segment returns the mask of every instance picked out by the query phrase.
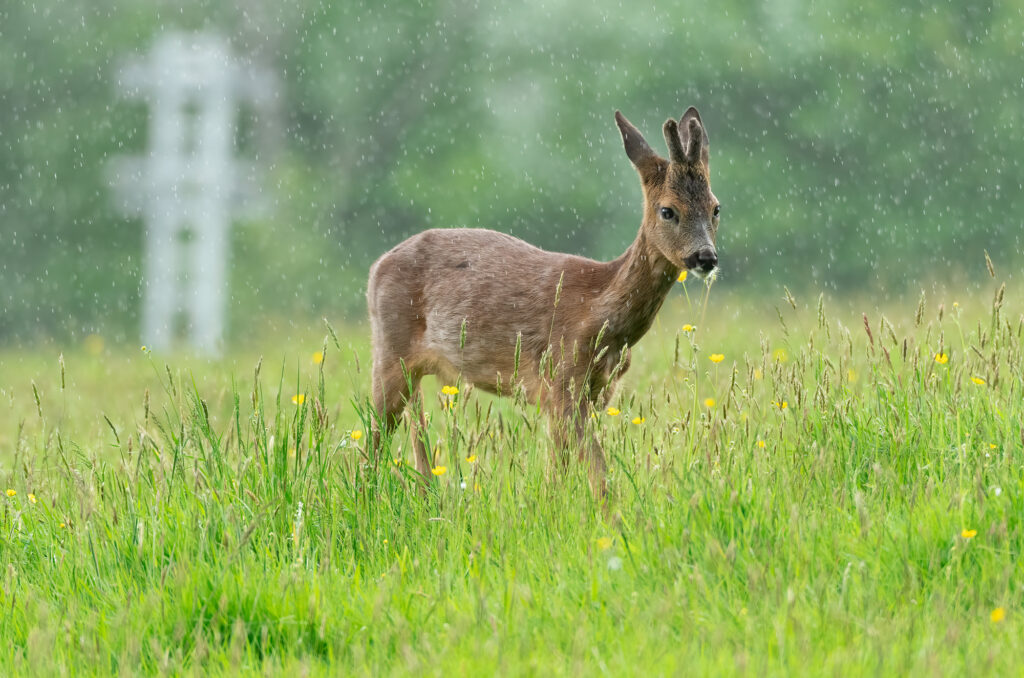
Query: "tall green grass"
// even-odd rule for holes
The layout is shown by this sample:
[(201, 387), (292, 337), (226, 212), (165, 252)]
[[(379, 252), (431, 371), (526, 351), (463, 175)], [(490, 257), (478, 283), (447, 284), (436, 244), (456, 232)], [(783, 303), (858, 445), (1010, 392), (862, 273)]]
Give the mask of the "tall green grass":
[(425, 383), (438, 474), (422, 492), (401, 430), (381, 460), (368, 458), (366, 331), (356, 327), (289, 351), (283, 361), (231, 356), (226, 366), (182, 359), (170, 368), (156, 356), (4, 354), (0, 440), (0, 547), (0, 667), (11, 674), (310, 672), (316, 674), (729, 674), (1015, 674), (1021, 672), (1024, 487), (1024, 316), (997, 289), (987, 300), (972, 296), (955, 305), (926, 299), (882, 312), (830, 314), (828, 303), (782, 303), (767, 314), (743, 308), (742, 299), (712, 299), (705, 316), (699, 303), (673, 305), (634, 353), (634, 367), (608, 412), (592, 422), (609, 456), (609, 496), (604, 504), (592, 495), (583, 468), (555, 466), (545, 422), (536, 408), (469, 392), (442, 396), (439, 383)]

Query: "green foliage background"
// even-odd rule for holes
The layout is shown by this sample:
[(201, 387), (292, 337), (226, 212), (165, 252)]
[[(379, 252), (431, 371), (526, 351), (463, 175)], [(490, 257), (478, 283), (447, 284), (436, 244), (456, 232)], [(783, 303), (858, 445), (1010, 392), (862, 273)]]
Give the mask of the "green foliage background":
[(611, 118), (619, 107), (661, 148), (660, 123), (697, 104), (711, 134), (713, 183), (725, 209), (719, 245), (727, 285), (754, 290), (769, 276), (793, 287), (808, 283), (842, 292), (872, 281), (889, 287), (979, 261), (985, 248), (1012, 271), (1021, 262), (1024, 85), (1019, 57), (1024, 33), (1024, 2), (895, 3), (836, 0), (820, 3), (723, 1), (713, 10), (687, 3), (635, 8), (608, 1), (485, 5), (443, 0), (376, 2), (253, 2), (231, 7), (205, 2), (100, 1), (7, 3), (0, 10), (0, 342), (28, 342), (40, 336), (76, 337), (93, 332), (134, 341), (138, 314), (142, 225), (117, 214), (105, 172), (112, 157), (145, 148), (145, 106), (115, 97), (118, 61), (145, 52), (162, 30), (216, 29), (231, 37), (237, 52), (277, 73), (276, 114), (239, 126), (239, 147), (265, 162), (264, 190), (274, 212), (234, 228), (230, 331), (235, 339), (276, 319), (363, 314), (363, 284), (369, 263), (392, 244), (428, 226), (482, 226), (509, 232), (543, 246), (605, 258), (621, 253), (638, 228), (639, 191)]

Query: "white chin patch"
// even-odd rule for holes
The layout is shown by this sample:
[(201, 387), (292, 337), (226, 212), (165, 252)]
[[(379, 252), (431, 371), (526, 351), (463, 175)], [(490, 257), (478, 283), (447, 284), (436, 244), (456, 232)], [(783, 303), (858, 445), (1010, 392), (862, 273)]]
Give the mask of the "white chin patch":
[(692, 268), (688, 269), (688, 273), (706, 282), (714, 282), (719, 274), (720, 268), (718, 267), (713, 268), (710, 272), (706, 272), (701, 268)]

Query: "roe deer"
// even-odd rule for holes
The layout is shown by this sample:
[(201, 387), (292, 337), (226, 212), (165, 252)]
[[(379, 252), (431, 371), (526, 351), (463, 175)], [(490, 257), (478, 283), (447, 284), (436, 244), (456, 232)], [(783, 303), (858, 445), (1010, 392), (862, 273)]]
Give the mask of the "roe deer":
[[(369, 270), (368, 295), (373, 351), (374, 454), (380, 454), (381, 435), (392, 433), (407, 405), (420, 400), (419, 383), (423, 375), (436, 374), (454, 384), (458, 379), (489, 392), (507, 395), (519, 390), (547, 411), (563, 462), (566, 448), (577, 445), (580, 458), (589, 457), (591, 480), (599, 494), (604, 492), (605, 456), (595, 437), (585, 433), (589, 412), (604, 406), (616, 381), (629, 366), (629, 349), (647, 332), (681, 270), (685, 269), (702, 278), (717, 267), (715, 243), (720, 204), (710, 189), (708, 137), (697, 110), (691, 106), (678, 121), (670, 118), (662, 127), (669, 151), (669, 161), (655, 153), (637, 129), (617, 110), (615, 116), (627, 155), (640, 176), (644, 198), (642, 223), (634, 243), (615, 261), (600, 262), (573, 255), (544, 251), (506, 234), (482, 229), (431, 229), (411, 237), (381, 256)], [(431, 463), (414, 421), (410, 425), (418, 471), (429, 479)], [(424, 426), (421, 402), (418, 424)]]

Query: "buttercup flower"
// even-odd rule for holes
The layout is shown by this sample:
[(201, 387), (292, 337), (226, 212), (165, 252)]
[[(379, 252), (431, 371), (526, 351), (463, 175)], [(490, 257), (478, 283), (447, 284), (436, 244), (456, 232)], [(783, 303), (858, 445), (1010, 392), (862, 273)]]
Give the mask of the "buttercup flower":
[(995, 607), (990, 614), (990, 619), (993, 623), (997, 623), (1003, 621), (1005, 617), (1006, 613), (1004, 607)]
[(711, 398), (708, 398), (704, 400), (704, 405), (709, 408), (713, 408), (714, 407), (716, 403), (715, 399)]
[(317, 350), (312, 356), (312, 360), (314, 364), (322, 364), (324, 357), (323, 352)]
[(29, 501), (33, 504), (37, 503), (37, 501), (36, 496), (32, 493), (27, 494)]
[(947, 364), (949, 358), (947, 353), (936, 353), (934, 357), (935, 362), (941, 365)]
[(476, 462), (478, 456), (474, 455), (469, 455), (471, 456), (466, 457), (466, 462), (471, 464)]
[(362, 431), (358, 430), (355, 430), (351, 431), (350, 436), (352, 440), (358, 440), (363, 436)]
[(961, 533), (961, 537), (965, 539), (969, 539), (974, 538), (977, 534), (977, 529), (968, 529), (964, 528)]
[(638, 416), (632, 419), (632, 423), (635, 425), (639, 425), (644, 423), (646, 418)]
[(719, 363), (723, 361), (724, 359), (724, 355), (722, 354), (711, 354), (710, 356), (710, 360), (714, 363)]
[(297, 394), (292, 397), (293, 404), (300, 405), (304, 404), (305, 398), (305, 394)]
[(688, 333), (693, 332), (696, 328), (696, 327), (690, 324), (685, 324), (681, 327), (683, 331)]
[(976, 376), (972, 376), (971, 379), (972, 382), (977, 385), (985, 385), (986, 381), (982, 378)]
[(613, 542), (612, 538), (606, 536), (597, 539), (597, 543), (598, 547), (602, 550), (607, 550), (612, 547)]
[(17, 494), (16, 490), (12, 489), (8, 489), (7, 488), (6, 493), (8, 497), (13, 497)]
[(762, 449), (766, 447), (766, 442), (763, 440), (758, 440), (756, 444), (757, 444), (757, 447)]
[(445, 474), (447, 472), (447, 468), (444, 466), (439, 466), (431, 469), (432, 474), (436, 476), (440, 476)]
[(679, 275), (677, 280), (679, 281), (677, 282), (684, 282), (687, 278), (688, 274), (687, 270), (684, 269)]
[(620, 414), (620, 410), (618, 408), (612, 407), (608, 407), (606, 411), (609, 416), (617, 416)]
[(456, 395), (459, 391), (457, 387), (446, 385), (442, 386), (442, 394), (447, 395)]

